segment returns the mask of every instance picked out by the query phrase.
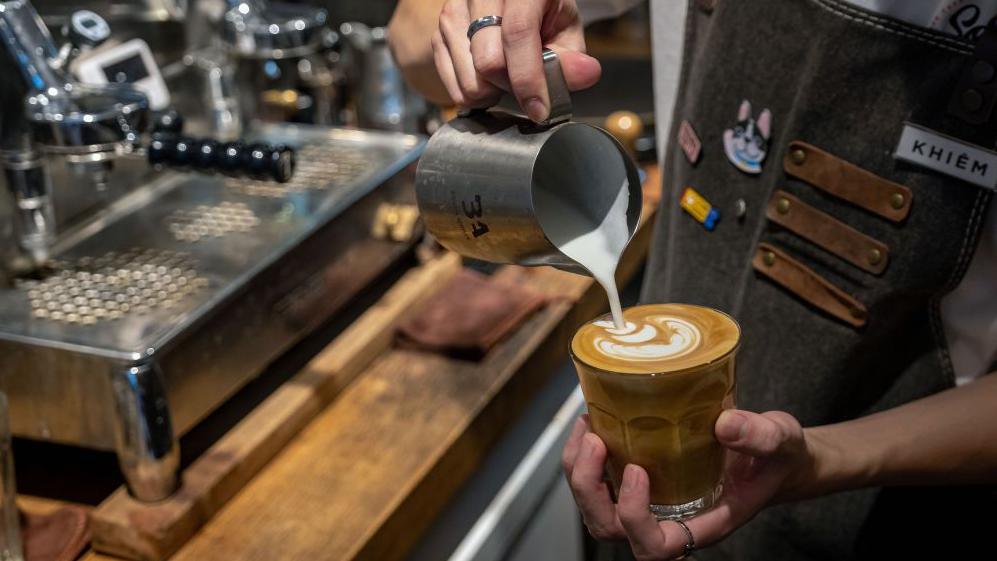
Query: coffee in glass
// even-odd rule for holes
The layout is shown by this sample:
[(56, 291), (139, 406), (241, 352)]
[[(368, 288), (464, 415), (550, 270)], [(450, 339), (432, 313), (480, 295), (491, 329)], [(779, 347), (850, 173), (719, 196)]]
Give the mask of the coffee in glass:
[(607, 469), (617, 492), (626, 464), (640, 465), (649, 474), (652, 512), (660, 519), (686, 518), (710, 507), (720, 498), (725, 452), (714, 436), (714, 425), (722, 410), (734, 407), (735, 370), (734, 359), (740, 337), (740, 328), (730, 316), (711, 308), (681, 304), (658, 304), (625, 309), (626, 328), (617, 330), (608, 315), (583, 325), (573, 337), (571, 352), (588, 407), (592, 430), (605, 442), (608, 452)]

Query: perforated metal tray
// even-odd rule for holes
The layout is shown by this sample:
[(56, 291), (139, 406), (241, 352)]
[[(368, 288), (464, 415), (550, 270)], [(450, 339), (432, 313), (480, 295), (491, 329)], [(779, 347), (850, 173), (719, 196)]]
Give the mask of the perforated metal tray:
[[(12, 289), (0, 290), (0, 340), (55, 347), (115, 358), (132, 358), (161, 348), (240, 287), (256, 273), (417, 158), (423, 140), (415, 136), (314, 127), (272, 126), (258, 134), (266, 140), (297, 146), (298, 165), (292, 182), (283, 184), (200, 175), (169, 173), (131, 197), (131, 204), (83, 229), (82, 235), (67, 241), (51, 269), (39, 280), (20, 280)], [(183, 260), (182, 273), (175, 272), (177, 260)]]

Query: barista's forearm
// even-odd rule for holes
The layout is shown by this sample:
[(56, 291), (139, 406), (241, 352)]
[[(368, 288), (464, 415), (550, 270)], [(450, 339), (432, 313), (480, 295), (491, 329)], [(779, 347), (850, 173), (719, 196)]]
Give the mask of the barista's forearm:
[(997, 484), (997, 375), (989, 375), (968, 384), (915, 401), (893, 409), (855, 420), (806, 430), (807, 439), (816, 459), (815, 472), (803, 495), (815, 495), (868, 486), (969, 484)]
[(440, 12), (446, 0), (400, 0), (389, 24), (388, 38), (392, 53), (408, 85), (431, 101), (443, 105), (450, 105), (452, 102), (435, 68), (431, 39), (437, 29)]

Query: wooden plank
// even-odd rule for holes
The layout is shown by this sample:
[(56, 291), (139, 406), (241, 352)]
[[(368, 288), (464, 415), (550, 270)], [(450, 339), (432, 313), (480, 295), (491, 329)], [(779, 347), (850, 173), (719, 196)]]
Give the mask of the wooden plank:
[[(498, 346), (483, 363), (453, 361), (436, 355), (395, 350), (384, 356), (304, 431), (208, 525), (174, 557), (180, 561), (291, 559), (394, 559), (407, 550), (488, 448), (504, 419), (470, 426), (472, 421), (536, 349), (536, 334), (549, 333), (572, 306), (564, 301), (531, 318), (515, 336)], [(374, 539), (388, 533), (391, 539)]]
[[(506, 266), (496, 275), (558, 297), (480, 362), (459, 361), (429, 354), (394, 349), (383, 355), (307, 428), (175, 556), (174, 561), (271, 560), (389, 561), (402, 559), (464, 481), (476, 469), (493, 443), (566, 355), (570, 338), (577, 326), (606, 308), (605, 296), (591, 279), (548, 268), (528, 269)], [(655, 198), (617, 273), (623, 283), (640, 269), (650, 240)]]
[(411, 309), (460, 268), (460, 258), (454, 254), (443, 254), (438, 258), (410, 271), (375, 304), (290, 380), (279, 388), (184, 472), (182, 489), (168, 500), (154, 504), (141, 503), (132, 499), (124, 488), (119, 489), (92, 513), (93, 546), (100, 551), (131, 559), (148, 560), (165, 559), (184, 543), (227, 502), (358, 374), (390, 346), (396, 324)]

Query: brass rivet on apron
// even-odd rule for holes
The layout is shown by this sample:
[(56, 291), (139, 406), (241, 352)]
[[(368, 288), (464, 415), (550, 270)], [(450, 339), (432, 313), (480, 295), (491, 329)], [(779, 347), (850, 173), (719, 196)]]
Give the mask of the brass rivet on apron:
[(867, 256), (869, 264), (874, 266), (879, 264), (882, 260), (882, 252), (876, 248), (871, 248), (868, 253)]
[(890, 198), (890, 206), (895, 209), (899, 209), (903, 208), (906, 202), (905, 196), (901, 193), (893, 193)]
[(987, 61), (979, 60), (972, 66), (971, 73), (974, 81), (983, 84), (990, 82), (995, 77), (995, 67)]
[(970, 88), (964, 91), (960, 97), (960, 103), (964, 109), (970, 112), (974, 112), (980, 109), (983, 104), (983, 96), (978, 90)]
[(763, 254), (763, 261), (766, 266), (770, 266), (774, 265), (776, 256), (773, 252), (769, 251), (765, 251)]
[(746, 201), (742, 198), (738, 198), (735, 203), (735, 214), (738, 219), (743, 219), (746, 215), (747, 210), (747, 206)]
[(776, 204), (776, 208), (779, 214), (786, 214), (790, 210), (791, 202), (786, 198), (780, 198)]
[(806, 160), (806, 152), (803, 150), (798, 148), (791, 151), (790, 156), (792, 162), (797, 165), (802, 165)]

